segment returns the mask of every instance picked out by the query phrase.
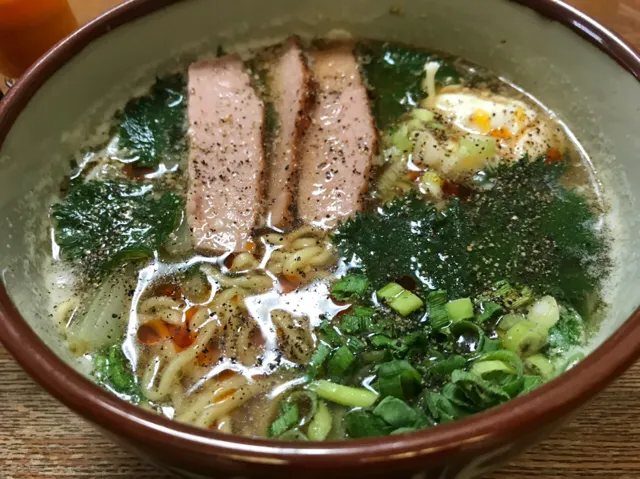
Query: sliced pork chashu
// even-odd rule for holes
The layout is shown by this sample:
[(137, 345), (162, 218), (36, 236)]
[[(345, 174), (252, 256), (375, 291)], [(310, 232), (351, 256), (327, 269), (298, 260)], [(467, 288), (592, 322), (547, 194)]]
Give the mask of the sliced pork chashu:
[(217, 254), (225, 252), (247, 251), (252, 232), (260, 213), (263, 188), (262, 184), (265, 165), (263, 145), (264, 115), (264, 105), (252, 87), (251, 80), (240, 58), (234, 55), (223, 57), (194, 63), (189, 67), (188, 90), (189, 95), (188, 114), (191, 135), (188, 163), (189, 180), (187, 204), (187, 217), (196, 250), (205, 254)]
[(362, 208), (363, 194), (367, 189), (373, 154), (376, 146), (377, 134), (368, 101), (367, 92), (362, 80), (352, 45), (344, 45), (313, 53), (312, 72), (317, 88), (314, 107), (311, 114), (311, 122), (305, 133), (301, 148), (298, 193), (298, 215), (306, 222), (318, 227), (331, 228), (340, 220), (350, 216)]
[(274, 111), (274, 121), (276, 125), (272, 144), (268, 150), (269, 175), (266, 195), (267, 201), (267, 224), (279, 228), (285, 228), (291, 224), (294, 215), (295, 201), (299, 147), (303, 130), (307, 122), (307, 110), (309, 106), (310, 90), (310, 77), (303, 52), (295, 39), (290, 39), (271, 63), (269, 70), (269, 91)]

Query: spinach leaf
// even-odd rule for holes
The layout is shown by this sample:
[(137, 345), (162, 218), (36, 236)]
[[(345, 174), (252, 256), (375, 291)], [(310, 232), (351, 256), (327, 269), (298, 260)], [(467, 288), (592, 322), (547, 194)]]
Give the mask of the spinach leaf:
[(158, 198), (153, 192), (150, 186), (136, 183), (113, 181), (90, 181), (72, 186), (66, 198), (52, 207), (52, 216), (55, 222), (55, 238), (65, 258), (79, 262), (87, 274), (102, 273), (131, 260), (151, 257), (177, 227), (183, 211), (183, 199), (174, 193), (166, 193)]
[(178, 158), (186, 149), (186, 97), (184, 75), (174, 75), (162, 79), (158, 79), (147, 95), (131, 100), (125, 107), (119, 118), (119, 145), (137, 156), (136, 163), (139, 167), (156, 168), (161, 162)]

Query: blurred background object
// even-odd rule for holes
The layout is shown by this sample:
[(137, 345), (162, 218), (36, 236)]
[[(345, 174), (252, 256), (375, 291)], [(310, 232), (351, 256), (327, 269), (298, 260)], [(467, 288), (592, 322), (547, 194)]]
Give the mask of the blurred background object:
[(0, 73), (9, 78), (17, 78), (33, 63), (54, 44), (72, 32), (78, 27), (78, 23), (67, 0), (0, 0)]
[(123, 0), (67, 0), (80, 24), (84, 24), (113, 7), (125, 1)]
[(0, 0), (0, 97), (10, 84), (21, 75), (41, 56), (52, 46), (83, 24), (89, 21), (106, 10), (122, 2), (124, 0)]

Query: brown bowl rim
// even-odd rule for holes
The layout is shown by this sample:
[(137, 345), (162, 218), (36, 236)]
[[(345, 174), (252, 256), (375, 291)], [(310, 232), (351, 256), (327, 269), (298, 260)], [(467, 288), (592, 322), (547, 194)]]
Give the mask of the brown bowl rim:
[[(0, 288), (0, 340), (19, 363), (44, 389), (71, 409), (100, 427), (135, 443), (144, 443), (148, 449), (181, 451), (220, 458), (242, 463), (277, 467), (285, 465), (319, 469), (392, 467), (424, 464), (426, 456), (448, 457), (476, 444), (501, 443), (541, 424), (554, 424), (580, 406), (626, 370), (640, 355), (640, 308), (608, 339), (576, 367), (524, 397), (517, 398), (501, 406), (459, 421), (403, 436), (324, 443), (288, 443), (232, 436), (180, 424), (127, 403), (101, 388), (66, 364), (49, 349), (29, 326), (13, 304), (3, 284)], [(181, 0), (128, 0), (89, 23), (52, 48), (19, 80), (0, 104), (0, 147), (8, 135), (14, 122), (39, 88), (63, 65), (93, 41), (114, 29)], [(565, 25), (597, 46), (636, 78), (640, 80), (640, 59), (632, 47), (590, 17), (558, 0), (511, 0)], [(331, 454), (331, 461), (326, 460), (326, 454)]]

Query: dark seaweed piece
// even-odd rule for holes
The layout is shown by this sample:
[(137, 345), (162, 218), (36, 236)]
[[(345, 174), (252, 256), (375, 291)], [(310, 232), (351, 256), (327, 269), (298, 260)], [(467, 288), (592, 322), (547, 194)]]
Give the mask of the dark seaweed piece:
[(121, 146), (137, 157), (135, 161), (136, 166), (147, 168), (157, 168), (159, 164), (165, 161), (174, 161), (186, 151), (186, 96), (184, 75), (177, 74), (162, 79), (158, 79), (147, 95), (129, 101), (125, 107), (119, 118), (119, 141)]
[(556, 357), (567, 353), (572, 347), (582, 345), (586, 334), (583, 319), (572, 309), (561, 305), (560, 319), (549, 331), (549, 336), (546, 354), (551, 357)]
[(461, 76), (454, 66), (422, 50), (405, 46), (379, 42), (370, 42), (359, 46), (359, 54), (364, 74), (374, 97), (373, 110), (378, 126), (382, 130), (386, 130), (407, 111), (418, 104), (426, 95), (422, 88), (422, 82), (425, 75), (424, 65), (430, 61), (438, 61), (442, 64), (435, 79), (439, 84), (459, 83)]
[(408, 275), (413, 276), (422, 290), (444, 289), (454, 297), (474, 296), (490, 288), (492, 284), (505, 279), (515, 284), (529, 285), (537, 294), (550, 294), (567, 301), (579, 310), (608, 267), (605, 257), (605, 239), (594, 228), (595, 217), (584, 198), (561, 185), (560, 180), (564, 170), (563, 163), (545, 164), (542, 159), (531, 162), (526, 158), (512, 165), (501, 166), (489, 173), (496, 183), (490, 191), (473, 193), (464, 203), (454, 198), (445, 211), (440, 212), (413, 193), (384, 206), (379, 212), (362, 213), (340, 225), (332, 238), (344, 257), (358, 257), (362, 263), (363, 271), (377, 289), (399, 276)]
[(175, 193), (166, 193), (161, 196), (155, 195), (149, 185), (118, 181), (90, 181), (73, 185), (66, 198), (52, 207), (52, 215), (55, 227), (55, 239), (61, 250), (64, 258), (81, 264), (84, 272), (88, 274), (105, 272), (112, 268), (132, 260), (151, 257), (154, 253), (167, 239), (169, 234), (175, 230), (179, 223), (184, 207), (183, 199)]

